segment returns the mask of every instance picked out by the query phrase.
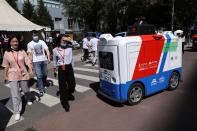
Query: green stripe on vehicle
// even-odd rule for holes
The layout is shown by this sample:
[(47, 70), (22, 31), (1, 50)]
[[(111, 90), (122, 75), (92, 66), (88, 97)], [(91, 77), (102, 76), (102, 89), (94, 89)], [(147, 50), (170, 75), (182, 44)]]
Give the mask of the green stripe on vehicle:
[(178, 42), (176, 41), (177, 42), (165, 43), (163, 50), (163, 52), (172, 52), (176, 51), (178, 46)]

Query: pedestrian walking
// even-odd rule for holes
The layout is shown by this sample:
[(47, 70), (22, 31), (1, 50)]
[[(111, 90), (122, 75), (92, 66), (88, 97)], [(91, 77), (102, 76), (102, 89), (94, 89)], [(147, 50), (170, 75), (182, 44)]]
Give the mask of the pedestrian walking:
[[(29, 90), (28, 84), (27, 83), (30, 77), (29, 73), (30, 74), (33, 74), (31, 66), (31, 62), (28, 57), (25, 51), (20, 49), (18, 37), (14, 36), (9, 39), (10, 46), (7, 51), (5, 51), (3, 59), (2, 67), (4, 67), (4, 80), (9, 82), (11, 94), (12, 101), (13, 103), (13, 107), (15, 115), (15, 119), (16, 121), (20, 120), (20, 115), (22, 108), (22, 104), (21, 95), (19, 89), (20, 88), (21, 88), (25, 95), (26, 101), (27, 99), (27, 104), (30, 105), (32, 104), (31, 100), (31, 96)], [(26, 66), (28, 67), (28, 72), (26, 67)]]
[[(36, 74), (37, 80), (37, 85), (40, 92), (40, 97), (42, 97), (44, 95), (48, 71), (47, 64), (50, 63), (50, 54), (48, 48), (48, 47), (44, 41), (39, 39), (38, 31), (34, 30), (32, 32), (32, 36), (33, 40), (32, 41), (28, 43), (27, 47), (27, 51), (30, 58), (32, 60), (34, 69)], [(45, 53), (46, 51), (46, 55)]]
[(185, 36), (183, 30), (177, 30), (174, 32), (175, 36), (181, 37), (182, 41), (182, 54), (184, 54), (184, 52), (185, 48), (184, 50), (185, 42)]
[(57, 47), (53, 49), (53, 59), (54, 69), (55, 75), (57, 71), (58, 73), (59, 90), (60, 96), (60, 100), (62, 105), (66, 112), (68, 112), (70, 109), (69, 100), (74, 100), (74, 96), (72, 94), (74, 93), (76, 84), (74, 74), (72, 63), (73, 59), (72, 54), (72, 39), (67, 35), (62, 35), (62, 34), (58, 36), (57, 43)]
[(88, 44), (89, 41), (87, 37), (87, 34), (85, 34), (85, 36), (82, 41), (83, 41), (83, 61), (86, 61), (87, 60), (89, 55)]
[(92, 48), (93, 59), (92, 60), (92, 65), (93, 67), (96, 63), (97, 59), (97, 50), (98, 38), (96, 38), (96, 33), (93, 33), (92, 36), (92, 38), (91, 38), (89, 46)]

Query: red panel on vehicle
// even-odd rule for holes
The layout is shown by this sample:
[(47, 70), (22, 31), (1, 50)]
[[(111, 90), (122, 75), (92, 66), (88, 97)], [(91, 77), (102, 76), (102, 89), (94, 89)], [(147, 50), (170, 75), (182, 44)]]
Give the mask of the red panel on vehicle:
[(191, 37), (193, 38), (197, 38), (197, 34), (196, 34)]
[(164, 45), (165, 40), (163, 36), (159, 36), (157, 37), (161, 37), (159, 39), (155, 38), (156, 36), (150, 35), (141, 35), (142, 43), (138, 58), (134, 72), (133, 79), (133, 80), (156, 74), (159, 62), (162, 52)]

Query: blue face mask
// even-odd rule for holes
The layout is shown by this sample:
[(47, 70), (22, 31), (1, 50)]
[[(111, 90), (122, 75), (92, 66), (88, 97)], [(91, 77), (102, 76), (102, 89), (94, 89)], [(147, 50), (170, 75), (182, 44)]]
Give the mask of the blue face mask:
[(38, 36), (33, 36), (33, 41), (38, 42), (39, 38)]
[(63, 43), (62, 43), (59, 45), (63, 48), (66, 48), (67, 47), (67, 43), (65, 42)]

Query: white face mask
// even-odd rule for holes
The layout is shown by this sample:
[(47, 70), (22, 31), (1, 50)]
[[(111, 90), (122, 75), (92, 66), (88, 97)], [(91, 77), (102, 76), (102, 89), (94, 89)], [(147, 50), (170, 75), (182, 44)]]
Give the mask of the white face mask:
[(11, 49), (15, 51), (18, 51), (18, 47), (15, 47), (11, 46)]
[(37, 42), (39, 39), (39, 37), (37, 36), (33, 36), (33, 41)]

